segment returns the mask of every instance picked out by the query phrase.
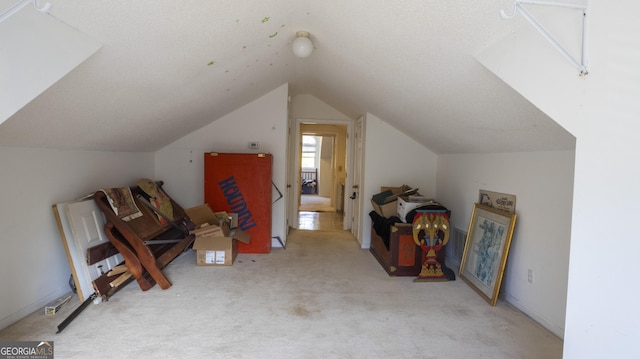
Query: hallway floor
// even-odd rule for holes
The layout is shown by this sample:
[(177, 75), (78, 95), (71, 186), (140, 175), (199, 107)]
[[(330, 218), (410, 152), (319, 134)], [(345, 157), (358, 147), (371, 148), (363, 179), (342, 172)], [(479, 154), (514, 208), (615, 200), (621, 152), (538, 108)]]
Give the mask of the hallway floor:
[(330, 231), (343, 230), (343, 213), (331, 212), (320, 212), (298, 211), (298, 229), (303, 230), (323, 230)]
[(318, 196), (320, 195), (301, 195), (300, 204), (298, 214), (298, 229), (305, 230), (324, 230), (328, 231), (343, 230), (343, 213), (336, 212), (335, 208), (331, 206), (331, 199), (328, 197)]

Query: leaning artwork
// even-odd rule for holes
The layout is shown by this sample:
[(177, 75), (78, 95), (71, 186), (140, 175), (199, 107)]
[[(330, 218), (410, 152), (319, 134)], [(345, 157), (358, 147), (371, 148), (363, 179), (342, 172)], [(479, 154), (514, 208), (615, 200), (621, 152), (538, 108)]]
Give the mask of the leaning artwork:
[(517, 215), (475, 203), (473, 210), (460, 269), (460, 277), (481, 295), (492, 306), (496, 304), (516, 220)]

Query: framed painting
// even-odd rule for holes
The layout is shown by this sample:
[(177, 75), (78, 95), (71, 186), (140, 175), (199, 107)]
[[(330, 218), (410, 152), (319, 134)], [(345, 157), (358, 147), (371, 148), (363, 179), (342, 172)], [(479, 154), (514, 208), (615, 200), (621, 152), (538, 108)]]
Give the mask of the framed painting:
[(516, 214), (511, 213), (475, 203), (472, 213), (460, 268), (459, 276), (483, 297), (490, 305), (495, 306), (498, 296), (516, 220)]

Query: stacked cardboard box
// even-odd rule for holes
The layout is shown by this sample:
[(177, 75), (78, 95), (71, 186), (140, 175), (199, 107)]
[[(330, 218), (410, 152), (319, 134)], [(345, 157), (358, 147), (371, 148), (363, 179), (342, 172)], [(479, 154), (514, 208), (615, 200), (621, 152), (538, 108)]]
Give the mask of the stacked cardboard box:
[(196, 225), (196, 229), (190, 232), (197, 235), (192, 248), (197, 251), (196, 256), (196, 264), (200, 266), (231, 266), (237, 256), (237, 240), (248, 244), (251, 238), (249, 234), (237, 228), (238, 217), (236, 213), (214, 212), (206, 204), (185, 210), (187, 214)]
[(381, 192), (374, 195), (371, 200), (374, 211), (383, 217), (388, 218), (393, 216), (397, 216), (398, 210), (398, 198), (402, 196), (407, 196), (416, 194), (419, 189), (413, 189), (405, 184), (399, 187), (381, 187)]

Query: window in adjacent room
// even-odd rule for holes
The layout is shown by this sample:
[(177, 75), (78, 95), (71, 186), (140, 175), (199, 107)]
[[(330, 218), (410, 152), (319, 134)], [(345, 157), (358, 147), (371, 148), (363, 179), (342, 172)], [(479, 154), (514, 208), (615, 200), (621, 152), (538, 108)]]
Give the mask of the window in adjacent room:
[(305, 169), (314, 169), (318, 167), (321, 141), (321, 137), (317, 136), (302, 135), (302, 150), (301, 167)]

